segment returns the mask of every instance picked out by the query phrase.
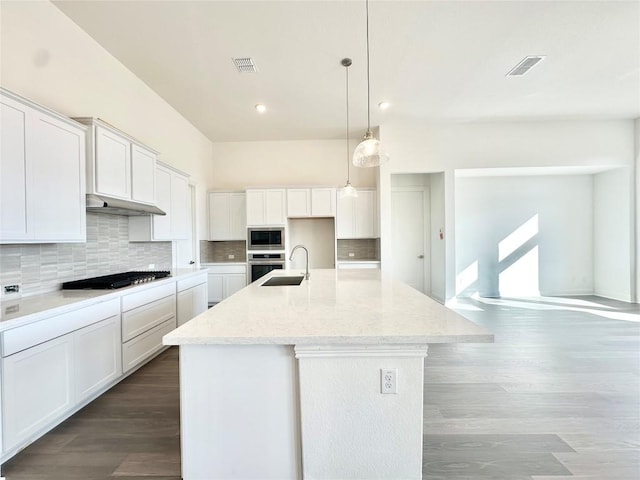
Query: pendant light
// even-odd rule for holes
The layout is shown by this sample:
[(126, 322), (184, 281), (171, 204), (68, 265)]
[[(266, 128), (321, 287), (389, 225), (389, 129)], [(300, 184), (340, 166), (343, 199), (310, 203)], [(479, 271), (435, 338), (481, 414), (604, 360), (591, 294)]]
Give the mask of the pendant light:
[(366, 38), (367, 60), (367, 102), (368, 122), (367, 131), (362, 142), (355, 149), (353, 157), (353, 164), (357, 167), (376, 167), (389, 160), (389, 157), (382, 147), (378, 139), (374, 138), (371, 131), (370, 120), (370, 77), (369, 54), (369, 2), (366, 0)]
[(350, 163), (349, 132), (349, 76), (348, 69), (352, 64), (352, 60), (349, 58), (343, 58), (340, 64), (345, 67), (346, 77), (346, 146), (347, 168), (347, 181), (344, 187), (340, 188), (340, 197), (357, 197), (357, 190), (351, 185), (350, 178)]

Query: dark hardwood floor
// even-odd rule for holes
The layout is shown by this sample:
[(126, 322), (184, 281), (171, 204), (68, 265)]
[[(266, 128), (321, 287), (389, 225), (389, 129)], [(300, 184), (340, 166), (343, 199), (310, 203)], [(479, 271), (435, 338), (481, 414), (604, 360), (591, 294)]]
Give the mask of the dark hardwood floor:
[[(458, 302), (456, 310), (495, 333), (495, 344), (431, 345), (425, 366), (423, 479), (436, 480), (640, 480), (640, 306), (593, 297), (567, 298), (508, 299)], [(178, 363), (178, 351), (171, 348), (6, 463), (2, 471), (7, 480), (78, 480), (133, 479), (176, 480), (180, 478)]]

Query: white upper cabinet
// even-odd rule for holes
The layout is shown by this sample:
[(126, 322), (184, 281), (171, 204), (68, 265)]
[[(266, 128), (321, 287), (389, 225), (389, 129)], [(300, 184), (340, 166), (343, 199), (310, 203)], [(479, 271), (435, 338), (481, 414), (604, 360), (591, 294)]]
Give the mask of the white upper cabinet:
[(156, 194), (155, 173), (157, 153), (132, 137), (104, 122), (95, 118), (77, 118), (76, 120), (90, 127), (87, 151), (87, 193), (101, 195), (155, 205), (160, 196)]
[(86, 238), (85, 185), (85, 127), (65, 117), (0, 88), (0, 243), (84, 242)]
[(336, 206), (336, 188), (296, 188), (294, 189), (287, 189), (287, 217), (292, 218), (317, 217), (331, 217), (335, 216)]
[(358, 197), (342, 197), (338, 199), (336, 224), (337, 238), (341, 239), (358, 238), (378, 238), (377, 203), (376, 189), (358, 189)]
[(286, 221), (286, 191), (283, 189), (249, 189), (246, 193), (246, 198), (247, 226), (278, 226), (285, 225)]
[(189, 238), (188, 176), (166, 165), (158, 163), (155, 170), (155, 180), (157, 199), (157, 206), (167, 214), (165, 215), (129, 216), (129, 241), (167, 241), (185, 239)]
[(155, 204), (156, 200), (155, 195), (155, 181), (156, 159), (156, 154), (149, 150), (138, 145), (133, 144), (131, 150), (131, 165), (132, 181), (131, 196), (132, 200), (149, 204)]
[(244, 192), (209, 192), (209, 240), (215, 241), (238, 240), (246, 240), (246, 197)]

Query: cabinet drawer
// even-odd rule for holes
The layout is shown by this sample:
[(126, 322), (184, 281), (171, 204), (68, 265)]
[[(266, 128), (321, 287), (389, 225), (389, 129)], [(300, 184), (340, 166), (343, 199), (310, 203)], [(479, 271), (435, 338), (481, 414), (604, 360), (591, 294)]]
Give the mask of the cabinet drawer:
[(209, 274), (246, 274), (247, 270), (247, 264), (231, 264), (227, 265), (221, 264), (204, 264), (203, 266), (207, 268)]
[(175, 323), (176, 303), (175, 292), (169, 296), (126, 312), (122, 313), (122, 341), (125, 342), (139, 335), (153, 327), (162, 323), (169, 319), (174, 318)]
[(125, 373), (141, 363), (163, 347), (162, 340), (163, 336), (176, 328), (176, 321), (174, 317), (148, 331), (123, 345), (123, 372)]
[(174, 294), (175, 294), (175, 283), (171, 282), (170, 283), (147, 289), (143, 291), (123, 296), (122, 299), (122, 311), (125, 312), (168, 296)]
[(207, 282), (207, 272), (203, 271), (201, 275), (194, 276), (186, 279), (181, 280), (177, 282), (177, 291), (180, 292), (196, 286)]
[(2, 356), (5, 357), (60, 336), (97, 322), (109, 317), (119, 315), (120, 311), (119, 299), (115, 299), (55, 316), (4, 332), (2, 336)]

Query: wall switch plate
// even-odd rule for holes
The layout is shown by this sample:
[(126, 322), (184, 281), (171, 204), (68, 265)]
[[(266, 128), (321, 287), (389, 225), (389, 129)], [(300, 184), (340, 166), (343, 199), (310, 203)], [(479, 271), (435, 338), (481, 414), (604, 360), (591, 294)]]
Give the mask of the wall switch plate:
[(235, 255), (233, 254), (229, 254), (228, 257), (228, 259), (232, 260), (235, 259)]
[(155, 269), (155, 264), (152, 263), (148, 265), (148, 269), (151, 270)]
[(382, 394), (397, 394), (397, 369), (380, 369), (381, 391)]
[(349, 252), (348, 255), (350, 257), (355, 257), (355, 253), (351, 252)]
[(20, 284), (9, 284), (2, 286), (0, 293), (3, 300), (17, 299), (22, 297), (21, 291), (22, 289)]

